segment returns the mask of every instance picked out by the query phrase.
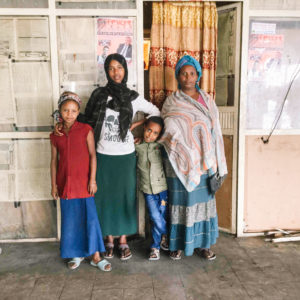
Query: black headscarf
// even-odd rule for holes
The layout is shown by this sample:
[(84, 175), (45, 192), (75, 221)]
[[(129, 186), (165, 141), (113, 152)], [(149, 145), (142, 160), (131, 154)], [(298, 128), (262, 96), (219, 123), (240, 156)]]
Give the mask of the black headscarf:
[[(104, 67), (106, 75), (108, 82), (99, 95), (98, 101), (101, 101), (100, 109), (97, 122), (99, 125), (98, 129), (100, 132), (102, 127), (105, 114), (106, 108), (107, 107), (115, 111), (119, 112), (119, 135), (122, 141), (124, 141), (126, 137), (127, 133), (132, 121), (133, 115), (132, 101), (136, 99), (139, 95), (136, 91), (128, 89), (126, 84), (128, 77), (128, 72), (126, 60), (122, 55), (115, 53), (110, 55), (105, 59)], [(117, 83), (112, 80), (109, 76), (109, 65), (112, 60), (118, 61), (123, 67), (125, 71), (124, 77), (121, 83)], [(107, 103), (108, 96), (113, 98)]]

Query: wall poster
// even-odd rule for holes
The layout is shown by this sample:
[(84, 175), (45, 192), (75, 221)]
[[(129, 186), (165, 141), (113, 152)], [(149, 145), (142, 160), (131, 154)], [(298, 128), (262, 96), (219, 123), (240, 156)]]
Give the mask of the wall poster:
[(135, 48), (133, 44), (134, 40), (134, 20), (131, 18), (97, 18), (97, 60), (99, 71), (99, 84), (102, 85), (106, 83), (106, 78), (104, 70), (104, 62), (106, 58), (109, 54), (116, 53), (123, 55), (126, 59), (128, 67), (128, 86), (134, 86), (136, 76), (135, 67), (136, 63), (135, 58)]
[(248, 71), (249, 69), (248, 78), (251, 81), (262, 81), (266, 76), (275, 71), (279, 71), (281, 64), (282, 54), (284, 46), (284, 35), (280, 34), (276, 34), (276, 24), (270, 23), (256, 23), (258, 22), (252, 24), (250, 37), (249, 40), (249, 48)]

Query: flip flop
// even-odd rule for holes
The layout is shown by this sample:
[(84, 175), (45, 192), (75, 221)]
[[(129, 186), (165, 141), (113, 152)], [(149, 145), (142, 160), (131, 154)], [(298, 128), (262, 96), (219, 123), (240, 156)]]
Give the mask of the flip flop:
[(120, 258), (121, 261), (125, 261), (130, 259), (132, 256), (131, 250), (130, 249), (128, 245), (129, 244), (119, 244)]
[[(74, 257), (76, 258), (72, 258), (72, 260), (68, 261), (68, 267), (70, 270), (74, 270), (79, 267), (81, 263), (84, 259), (84, 257)], [(71, 266), (70, 265), (70, 264), (75, 264)]]
[(111, 259), (114, 257), (113, 251), (114, 249), (114, 244), (112, 243), (106, 243), (105, 245), (106, 251), (104, 255), (104, 258)]
[(178, 251), (171, 251), (170, 254), (171, 255), (169, 255), (172, 260), (180, 260), (181, 258), (182, 251), (180, 250), (176, 250)]
[(199, 255), (203, 258), (209, 261), (211, 261), (215, 259), (216, 259), (216, 255), (215, 254), (212, 250), (208, 249), (199, 249)]
[[(98, 264), (94, 263), (91, 259), (90, 263), (92, 266), (97, 267), (101, 270), (105, 272), (110, 272), (112, 270), (111, 263), (109, 263), (106, 259), (102, 259), (102, 260), (97, 263)], [(108, 264), (110, 267), (109, 269), (105, 269), (105, 268)]]

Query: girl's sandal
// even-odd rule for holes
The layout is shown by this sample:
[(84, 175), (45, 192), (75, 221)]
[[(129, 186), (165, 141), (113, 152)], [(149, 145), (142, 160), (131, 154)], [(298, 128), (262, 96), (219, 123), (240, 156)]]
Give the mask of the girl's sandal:
[[(94, 263), (91, 259), (90, 263), (92, 266), (97, 267), (101, 270), (105, 272), (110, 272), (112, 270), (111, 263), (110, 263), (105, 259), (101, 259), (98, 263)], [(109, 268), (106, 267), (109, 266)]]
[(181, 258), (182, 251), (180, 250), (176, 250), (178, 251), (171, 251), (169, 256), (171, 256), (169, 257), (173, 260), (180, 260)]
[(104, 258), (111, 259), (114, 257), (113, 251), (114, 249), (114, 244), (112, 243), (106, 243), (105, 245), (106, 251), (104, 255)]
[(132, 256), (131, 250), (130, 249), (128, 245), (129, 244), (119, 244), (120, 258), (121, 261), (125, 261), (130, 259)]
[(69, 269), (72, 270), (74, 270), (78, 268), (83, 260), (84, 260), (84, 257), (74, 257), (76, 258), (72, 258), (70, 261), (69, 260), (67, 264)]
[(160, 253), (159, 249), (155, 248), (151, 248), (151, 250), (149, 256), (149, 261), (153, 261), (161, 259), (160, 258)]
[(199, 253), (201, 257), (205, 259), (210, 261), (216, 259), (216, 255), (215, 254), (212, 250), (208, 249), (200, 249)]

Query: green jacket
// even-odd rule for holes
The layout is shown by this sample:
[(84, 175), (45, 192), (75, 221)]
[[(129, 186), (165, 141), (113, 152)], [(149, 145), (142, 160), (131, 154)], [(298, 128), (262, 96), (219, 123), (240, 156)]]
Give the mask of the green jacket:
[(167, 184), (165, 175), (163, 165), (161, 154), (161, 145), (155, 142), (151, 143), (147, 143), (143, 142), (142, 144), (136, 145), (137, 163), (139, 179), (139, 186), (141, 191), (148, 194), (157, 194), (167, 189)]

